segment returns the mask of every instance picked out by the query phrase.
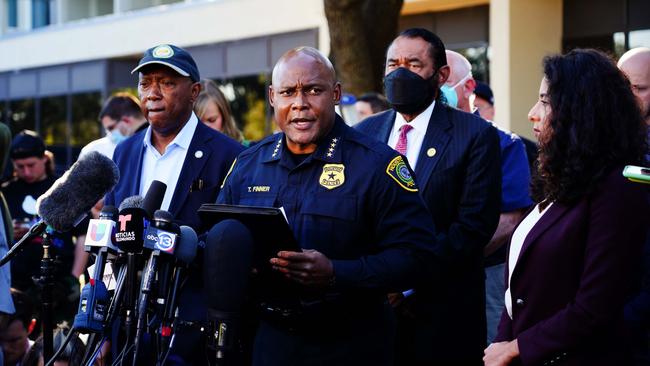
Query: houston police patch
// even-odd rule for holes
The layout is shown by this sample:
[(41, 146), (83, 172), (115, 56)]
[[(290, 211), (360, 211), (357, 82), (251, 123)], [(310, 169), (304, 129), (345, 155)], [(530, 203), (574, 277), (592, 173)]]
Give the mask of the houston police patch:
[(408, 191), (417, 192), (418, 190), (409, 168), (401, 156), (397, 156), (389, 163), (386, 169), (386, 173), (392, 178), (403, 188)]

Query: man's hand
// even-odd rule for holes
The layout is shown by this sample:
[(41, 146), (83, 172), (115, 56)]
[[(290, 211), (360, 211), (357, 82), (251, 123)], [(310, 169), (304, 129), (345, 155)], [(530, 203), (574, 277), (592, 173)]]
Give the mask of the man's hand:
[(328, 286), (331, 282), (334, 275), (332, 262), (323, 254), (315, 250), (306, 250), (304, 248), (302, 252), (284, 251), (277, 252), (277, 257), (269, 260), (273, 269), (285, 274), (286, 277), (303, 285), (316, 286)]
[(516, 339), (514, 341), (493, 343), (484, 351), (485, 356), (483, 357), (484, 365), (487, 366), (506, 366), (510, 364), (512, 360), (519, 356), (519, 352), (518, 343)]

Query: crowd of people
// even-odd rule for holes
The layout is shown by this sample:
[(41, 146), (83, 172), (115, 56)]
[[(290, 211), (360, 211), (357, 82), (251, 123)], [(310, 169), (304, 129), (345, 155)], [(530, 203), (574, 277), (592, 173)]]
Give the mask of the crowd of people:
[[(202, 79), (192, 56), (182, 48), (163, 44), (147, 50), (133, 72), (138, 74), (138, 98), (122, 93), (109, 97), (98, 116), (106, 135), (83, 148), (80, 157), (94, 150), (114, 160), (122, 178), (88, 215), (95, 218), (104, 205), (118, 206), (127, 196), (144, 196), (155, 179), (168, 185), (160, 208), (171, 213), (175, 222), (205, 232), (198, 210), (204, 202), (282, 208), (300, 251), (281, 250), (268, 259), (268, 266), (295, 286), (290, 300), (246, 287), (248, 303), (241, 310), (241, 336), (231, 365), (650, 365), (649, 333), (650, 327), (650, 202), (647, 187), (622, 176), (625, 165), (648, 166), (650, 130), (650, 48), (631, 49), (618, 60), (590, 48), (544, 58), (538, 98), (528, 114), (536, 143), (497, 126), (494, 95), (488, 84), (475, 80), (470, 62), (460, 53), (445, 49), (444, 41), (427, 29), (405, 29), (387, 46), (383, 94), (371, 92), (358, 97), (355, 107), (362, 122), (350, 127), (336, 110), (343, 93), (333, 65), (319, 50), (304, 46), (287, 51), (274, 65), (268, 97), (279, 132), (257, 142), (247, 141), (232, 114), (227, 98), (215, 82)], [(0, 123), (0, 172), (9, 159), (15, 172), (0, 190), (0, 257), (37, 221), (36, 199), (54, 183), (54, 158), (36, 132), (25, 130), (13, 135)], [(41, 239), (36, 238), (0, 272), (0, 365), (44, 365), (38, 310)], [(198, 258), (178, 296), (178, 323), (168, 365), (207, 365), (203, 327), (211, 320), (206, 295), (213, 288), (208, 256)], [(79, 302), (79, 281), (91, 261), (84, 248), (87, 220), (68, 233), (54, 233), (53, 254), (58, 258), (54, 297), (56, 329), (55, 348), (65, 339)], [(264, 245), (264, 235), (254, 235), (255, 228), (230, 222), (209, 246), (220, 246), (219, 240), (232, 240), (256, 248)], [(79, 365), (86, 351), (83, 340), (74, 336), (53, 364)], [(101, 355), (98, 365), (113, 362), (111, 352)], [(250, 268), (253, 285), (259, 268)]]

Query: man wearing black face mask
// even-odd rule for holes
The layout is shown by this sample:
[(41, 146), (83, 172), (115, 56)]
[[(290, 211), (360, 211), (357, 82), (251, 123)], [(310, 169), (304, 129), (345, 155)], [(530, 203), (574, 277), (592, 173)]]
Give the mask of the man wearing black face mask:
[(453, 365), (481, 365), (486, 338), (483, 261), (483, 249), (494, 233), (499, 219), (501, 191), (500, 146), (496, 129), (474, 115), (449, 107), (442, 101), (439, 87), (443, 85), (449, 76), (444, 44), (435, 34), (423, 29), (409, 29), (402, 32), (389, 47), (386, 60), (385, 93), (393, 109), (368, 118), (358, 125), (358, 129), (385, 142), (405, 156), (413, 169), (423, 198), (434, 220), (437, 233), (436, 240), (444, 247), (447, 258), (445, 276), (437, 275), (424, 278), (416, 288), (403, 294), (392, 294), (391, 299), (400, 317), (397, 356), (398, 364), (411, 365), (430, 364)]

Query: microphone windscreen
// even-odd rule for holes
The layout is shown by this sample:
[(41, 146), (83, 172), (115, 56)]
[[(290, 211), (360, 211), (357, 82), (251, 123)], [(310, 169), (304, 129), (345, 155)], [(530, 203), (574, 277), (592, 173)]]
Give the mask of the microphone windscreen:
[(140, 196), (134, 195), (136, 196), (131, 196), (124, 199), (120, 205), (119, 208), (120, 212), (121, 211), (128, 208), (142, 208), (143, 206), (143, 198)]
[(58, 231), (64, 232), (73, 228), (80, 217), (87, 212), (105, 195), (116, 185), (119, 179), (119, 170), (112, 160), (96, 151), (85, 155), (76, 162), (42, 195), (37, 199), (37, 213), (49, 226)]
[(176, 250), (174, 254), (178, 260), (186, 264), (190, 264), (196, 256), (198, 244), (198, 238), (196, 232), (192, 228), (188, 226), (182, 225), (180, 228), (180, 239), (175, 250)]
[(209, 308), (222, 312), (236, 312), (240, 310), (244, 302), (253, 260), (253, 239), (251, 233), (245, 225), (238, 221), (229, 219), (218, 223), (208, 232), (204, 257), (204, 283), (207, 295)]
[(165, 183), (155, 180), (153, 180), (146, 193), (143, 202), (142, 207), (147, 213), (149, 217), (152, 217), (154, 212), (160, 208), (164, 198), (167, 186)]
[(147, 216), (146, 212), (142, 208), (143, 199), (139, 196), (132, 196), (127, 198), (121, 203), (117, 223), (117, 228), (114, 241), (116, 246), (123, 251), (133, 253), (141, 251), (143, 246), (143, 238)]
[(163, 210), (156, 210), (153, 215), (153, 220), (157, 220), (171, 223), (172, 221), (173, 223), (173, 215), (167, 211)]

